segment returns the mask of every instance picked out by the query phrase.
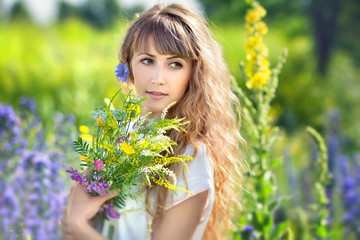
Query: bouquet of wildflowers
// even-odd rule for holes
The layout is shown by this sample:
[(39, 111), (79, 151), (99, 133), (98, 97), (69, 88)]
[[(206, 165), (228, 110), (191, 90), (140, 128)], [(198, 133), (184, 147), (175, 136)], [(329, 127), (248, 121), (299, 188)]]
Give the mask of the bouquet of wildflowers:
[(105, 217), (119, 218), (120, 214), (115, 209), (115, 207), (122, 208), (125, 204), (125, 199), (129, 197), (134, 199), (144, 191), (143, 186), (149, 186), (160, 185), (172, 189), (178, 189), (186, 191), (175, 186), (176, 182), (176, 177), (174, 173), (166, 167), (170, 164), (179, 161), (184, 162), (193, 159), (188, 156), (172, 156), (172, 147), (177, 144), (164, 134), (167, 130), (174, 129), (178, 131), (185, 131), (182, 126), (187, 123), (180, 119), (165, 119), (165, 115), (169, 106), (164, 110), (160, 120), (155, 120), (147, 118), (148, 115), (141, 116), (142, 102), (144, 99), (131, 94), (131, 91), (125, 99), (122, 110), (117, 110), (113, 109), (112, 104), (113, 99), (102, 109), (91, 112), (94, 123), (91, 136), (84, 137), (80, 137), (73, 142), (75, 151), (81, 155), (81, 172), (73, 168), (66, 171), (70, 174), (72, 179), (86, 186), (86, 191), (93, 196), (107, 195), (111, 191), (116, 192), (117, 196), (108, 201), (101, 207), (100, 212), (104, 213)]

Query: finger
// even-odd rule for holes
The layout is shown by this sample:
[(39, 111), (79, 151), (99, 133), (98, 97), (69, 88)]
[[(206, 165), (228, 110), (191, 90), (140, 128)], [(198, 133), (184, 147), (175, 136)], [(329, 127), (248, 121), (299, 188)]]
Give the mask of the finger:
[(70, 189), (67, 195), (66, 200), (68, 206), (71, 202), (72, 198), (72, 197), (74, 194), (74, 184)]
[(72, 205), (71, 204), (76, 196), (79, 192), (80, 191), (82, 191), (81, 188), (86, 186), (84, 186), (78, 183), (75, 183), (71, 188), (69, 193), (68, 196), (67, 201), (68, 205)]
[(114, 198), (117, 194), (113, 191), (112, 191), (108, 193), (108, 195), (94, 197), (98, 202), (98, 203), (102, 204), (108, 200)]
[(117, 196), (117, 193), (114, 191), (110, 191), (107, 196), (103, 196), (108, 200)]

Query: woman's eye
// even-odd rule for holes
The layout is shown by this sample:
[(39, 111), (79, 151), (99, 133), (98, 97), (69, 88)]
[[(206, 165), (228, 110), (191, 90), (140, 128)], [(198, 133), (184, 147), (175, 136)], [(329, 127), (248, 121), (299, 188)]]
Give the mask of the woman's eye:
[(177, 62), (174, 62), (169, 65), (172, 67), (178, 69), (178, 68), (182, 68), (183, 65), (181, 63)]
[(145, 58), (146, 59), (142, 59), (141, 62), (147, 65), (152, 63), (152, 60)]

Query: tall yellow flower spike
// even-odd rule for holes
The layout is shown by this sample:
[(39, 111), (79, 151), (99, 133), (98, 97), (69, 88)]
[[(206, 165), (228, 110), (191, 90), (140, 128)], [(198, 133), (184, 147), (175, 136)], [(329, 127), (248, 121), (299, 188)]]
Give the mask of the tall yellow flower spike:
[(261, 20), (266, 14), (266, 10), (256, 1), (248, 1), (252, 6), (252, 8), (248, 10), (245, 17), (246, 21), (246, 27), (248, 30), (248, 36), (244, 47), (246, 52), (246, 56), (247, 62), (245, 66), (245, 72), (248, 78), (246, 84), (247, 88), (258, 88), (263, 86), (267, 83), (270, 78), (271, 72), (269, 68), (269, 61), (267, 60), (268, 54), (268, 50), (262, 39), (263, 35), (267, 34), (268, 30), (267, 25)]

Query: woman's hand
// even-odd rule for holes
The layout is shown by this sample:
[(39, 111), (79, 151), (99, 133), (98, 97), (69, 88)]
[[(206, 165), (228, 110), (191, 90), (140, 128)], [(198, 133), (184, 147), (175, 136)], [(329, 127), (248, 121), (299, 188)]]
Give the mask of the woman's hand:
[(116, 196), (116, 193), (111, 193), (107, 196), (103, 196), (93, 197), (88, 194), (85, 190), (85, 186), (78, 183), (72, 186), (68, 195), (67, 202), (67, 206), (64, 210), (63, 216), (61, 220), (61, 229), (64, 239), (68, 240), (83, 239), (100, 239), (105, 237), (96, 232), (96, 230), (91, 226), (90, 221), (96, 214), (103, 203), (108, 200)]

